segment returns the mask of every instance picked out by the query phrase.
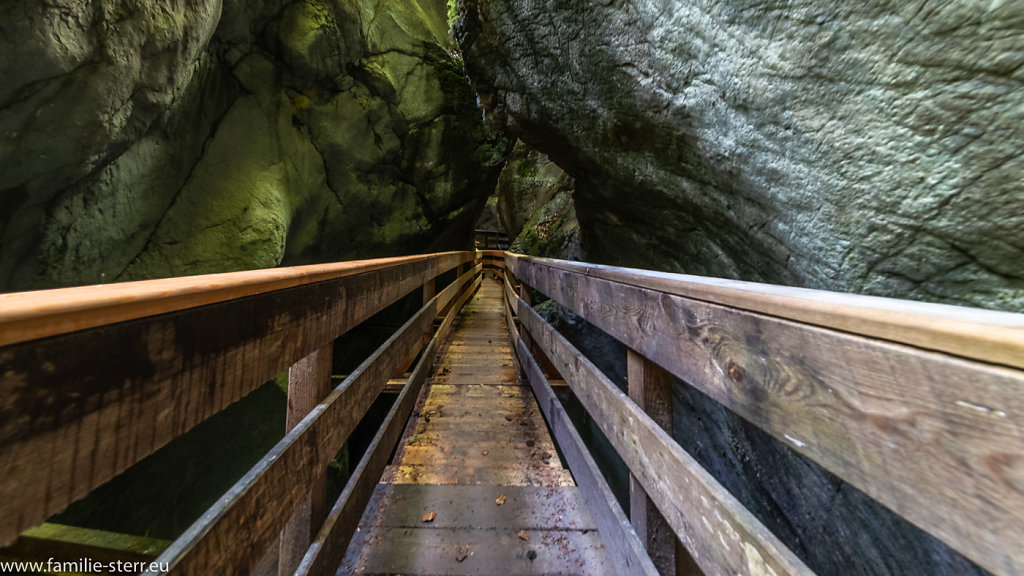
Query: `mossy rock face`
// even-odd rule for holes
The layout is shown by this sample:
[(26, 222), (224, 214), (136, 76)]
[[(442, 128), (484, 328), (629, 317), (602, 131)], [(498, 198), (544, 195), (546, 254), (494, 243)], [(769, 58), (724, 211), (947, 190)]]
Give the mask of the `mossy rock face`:
[(81, 7), (77, 28), (60, 28), (61, 11), (19, 1), (0, 9), (5, 22), (20, 22), (2, 37), (0, 104), (0, 291), (224, 271), (469, 247), (473, 221), (493, 186), (510, 144), (484, 126), (459, 57), (449, 51), (444, 1), (226, 0), (177, 0), (164, 7), (127, 0), (97, 4), (90, 13)]
[(573, 192), (569, 191), (560, 191), (550, 200), (535, 212), (512, 243), (510, 249), (515, 252), (537, 256), (571, 260), (582, 260), (583, 256), (580, 245), (580, 230), (573, 203)]
[(511, 238), (517, 237), (531, 219), (535, 219), (544, 206), (548, 203), (559, 193), (573, 190), (575, 186), (574, 180), (544, 154), (519, 141), (515, 146), (499, 178), (497, 187), (498, 209), (502, 225)]
[(545, 155), (518, 141), (499, 177), (494, 200), (496, 212), (501, 225), (512, 240), (510, 250), (536, 256), (575, 260), (584, 258), (580, 242), (580, 231), (573, 200), (575, 181)]

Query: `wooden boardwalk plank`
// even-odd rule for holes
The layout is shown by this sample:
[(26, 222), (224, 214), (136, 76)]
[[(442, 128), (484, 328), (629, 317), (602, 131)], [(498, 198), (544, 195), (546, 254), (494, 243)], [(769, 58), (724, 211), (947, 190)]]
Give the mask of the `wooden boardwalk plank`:
[(501, 284), (488, 279), (463, 313), (437, 363), (435, 376), (424, 390), (392, 462), (377, 488), (337, 574), (555, 574), (614, 574), (615, 567), (568, 469), (564, 469), (531, 389), (519, 381), (511, 354)]
[(347, 556), (338, 574), (426, 574), (465, 575), (487, 574), (520, 575), (545, 574), (614, 574), (614, 567), (596, 531), (526, 530), (521, 532), (530, 540), (523, 540), (516, 529), (481, 530), (472, 528), (423, 529), (387, 527), (358, 533), (352, 544), (366, 554)]
[[(543, 486), (463, 486), (441, 485), (381, 485), (368, 506), (378, 512), (373, 521), (375, 526), (406, 527), (419, 527), (424, 513), (437, 510), (438, 516), (431, 524), (430, 528), (524, 529), (597, 530), (596, 525), (588, 512), (577, 487)], [(504, 504), (498, 505), (495, 501), (505, 495)]]
[(395, 484), (443, 484), (509, 486), (573, 486), (574, 482), (571, 475), (567, 469), (544, 468), (534, 468), (526, 469), (510, 467), (496, 467), (478, 468), (443, 466), (388, 466), (381, 482)]

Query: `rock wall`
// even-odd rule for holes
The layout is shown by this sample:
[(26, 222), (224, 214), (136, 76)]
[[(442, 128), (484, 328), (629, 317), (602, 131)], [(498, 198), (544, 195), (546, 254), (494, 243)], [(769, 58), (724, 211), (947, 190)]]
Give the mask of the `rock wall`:
[(963, 0), (904, 3), (886, 0), (857, 3), (648, 0), (633, 2), (579, 2), (571, 0), (464, 0), (457, 35), (490, 123), (507, 129), (566, 168), (577, 179), (577, 210), (589, 259), (606, 263), (1024, 311), (1024, 154), (1024, 51), (1024, 3)]
[(573, 200), (575, 185), (574, 179), (542, 153), (530, 148), (521, 141), (516, 143), (498, 179), (496, 192), (498, 213), (502, 226), (512, 240), (510, 249), (516, 252), (554, 258), (577, 260), (583, 259), (579, 238), (579, 225)]
[[(1019, 152), (1024, 144), (1024, 3), (927, 0), (910, 4), (883, 0), (855, 3), (728, 0), (604, 2), (561, 0), (462, 0), (456, 33), (489, 123), (506, 129), (551, 158), (576, 179), (575, 200), (587, 261), (1024, 311), (1024, 158)], [(818, 574), (958, 576), (986, 571), (681, 381), (674, 383), (674, 438)], [(547, 317), (623, 387), (624, 346), (567, 312), (547, 304)], [(598, 440), (591, 445), (620, 489), (625, 470)]]
[(146, 0), (62, 0), (50, 3), (16, 0), (0, 6), (0, 214), (0, 291), (212, 272), (464, 247), (471, 241), (472, 225), (503, 163), (508, 141), (484, 128), (459, 57), (450, 47), (444, 0), (363, 2), (359, 0)]

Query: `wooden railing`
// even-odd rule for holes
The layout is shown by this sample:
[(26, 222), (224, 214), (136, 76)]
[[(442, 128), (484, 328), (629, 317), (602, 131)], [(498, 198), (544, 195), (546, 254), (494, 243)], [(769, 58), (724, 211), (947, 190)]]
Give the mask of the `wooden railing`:
[[(332, 574), (397, 440), (438, 346), (461, 307), (480, 283), (481, 268), (476, 251), (439, 254), (0, 295), (0, 371), (3, 401), (0, 408), (0, 539), (6, 543), (262, 384), (289, 366), (288, 434), (158, 559), (177, 574), (247, 574), (279, 557), (280, 573)], [(422, 289), (423, 307), (336, 388), (330, 386), (332, 341), (352, 328), (417, 289)], [(391, 377), (405, 373), (418, 354), (420, 358), (336, 506), (324, 511), (322, 474)], [(435, 278), (454, 269), (456, 279), (435, 293)]]
[(476, 250), (507, 250), (510, 245), (510, 238), (504, 231), (494, 230), (490, 230), (476, 229), (474, 242)]
[[(0, 471), (0, 542), (11, 540), (289, 367), (288, 431), (284, 438), (156, 560), (178, 574), (333, 574), (417, 397), (437, 347), (486, 272), (505, 282), (508, 320), (519, 363), (621, 573), (672, 572), (677, 539), (706, 573), (809, 574), (810, 570), (671, 437), (671, 376), (679, 377), (997, 575), (1024, 571), (1024, 316), (1004, 313), (623, 269), (485, 251), (451, 253), (25, 293), (0, 295)], [(622, 392), (530, 306), (533, 290), (546, 295), (628, 346), (629, 394)], [(422, 307), (337, 387), (330, 387), (331, 346), (334, 339), (415, 290), (422, 290)], [(631, 527), (549, 384), (564, 380), (624, 460), (631, 475)], [(328, 510), (323, 498), (323, 471), (386, 384), (403, 374), (399, 395), (337, 502)], [(456, 280), (435, 291), (435, 279), (446, 272)]]
[[(1024, 574), (1024, 315), (627, 269), (528, 257), (509, 253), (506, 258), (506, 296), (520, 326), (514, 337), (519, 360), (551, 422), (564, 422), (538, 361), (547, 364), (548, 376), (564, 379), (627, 465), (631, 474), (631, 506), (635, 528), (664, 573), (671, 572), (672, 545), (651, 548), (659, 530), (670, 530), (707, 574), (807, 574), (811, 571), (670, 436), (671, 375), (683, 380), (995, 574)], [(531, 288), (559, 303), (628, 346), (628, 396), (529, 306)], [(551, 424), (561, 445), (558, 426)]]

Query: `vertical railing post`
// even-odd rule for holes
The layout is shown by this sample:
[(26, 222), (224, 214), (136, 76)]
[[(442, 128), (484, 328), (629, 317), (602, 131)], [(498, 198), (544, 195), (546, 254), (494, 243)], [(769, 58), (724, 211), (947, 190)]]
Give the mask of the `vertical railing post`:
[[(521, 326), (520, 331), (522, 340), (541, 368), (546, 377), (556, 379), (561, 379), (561, 377), (551, 361), (543, 349), (537, 345), (525, 328)], [(526, 304), (532, 306), (531, 290), (528, 285), (520, 280), (519, 295), (520, 299)]]
[(423, 284), (422, 291), (422, 304), (425, 305), (436, 295), (436, 291), (435, 278), (432, 278)]
[[(635, 476), (630, 474), (630, 520), (659, 573), (663, 575), (695, 575), (701, 573), (687, 551), (680, 545), (676, 536), (662, 515), (654, 505)], [(628, 396), (663, 429), (671, 435), (673, 419), (672, 381), (669, 372), (629, 348), (627, 366)]]
[[(310, 490), (303, 502), (296, 510), (281, 534), (278, 575), (292, 575), (318, 532), (326, 514), (326, 470), (315, 470)], [(296, 362), (288, 371), (288, 390), (286, 424), (286, 432), (294, 428), (330, 392), (333, 344), (328, 344)]]
[[(425, 305), (436, 296), (436, 277), (428, 280), (422, 285), (422, 304)], [(423, 337), (423, 342), (424, 346), (428, 345), (432, 335), (433, 330), (431, 329), (426, 332)], [(435, 317), (440, 315), (444, 312), (437, 308), (434, 313)]]
[[(530, 287), (520, 279), (519, 292), (519, 297), (527, 306), (532, 306), (532, 299), (530, 293)], [(534, 347), (532, 338), (524, 326), (521, 330), (521, 337), (527, 349), (533, 352), (535, 348)]]

